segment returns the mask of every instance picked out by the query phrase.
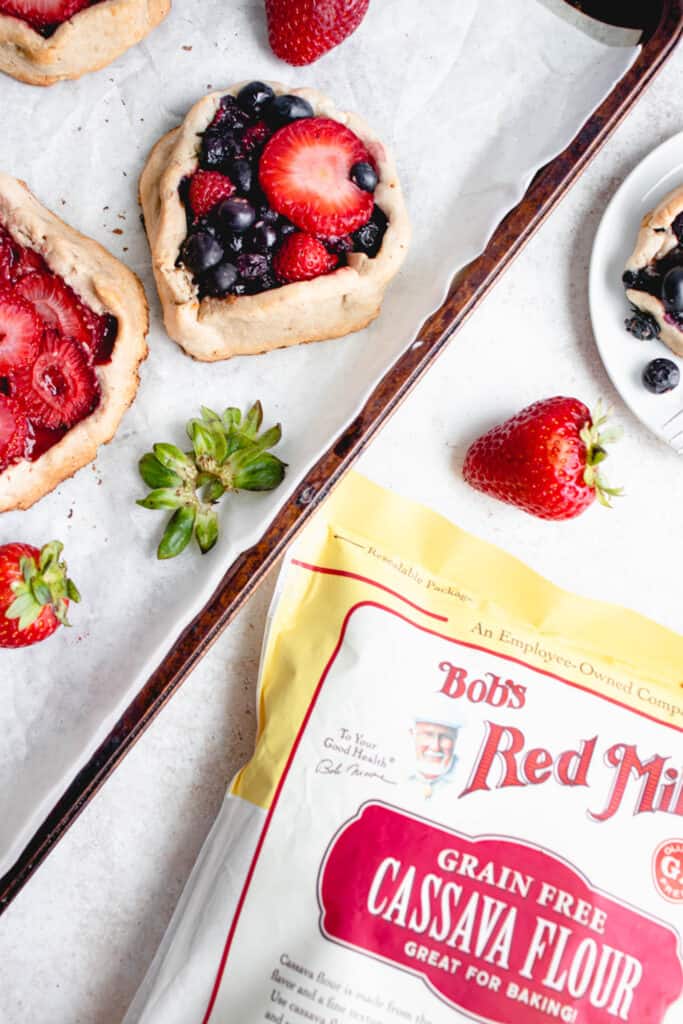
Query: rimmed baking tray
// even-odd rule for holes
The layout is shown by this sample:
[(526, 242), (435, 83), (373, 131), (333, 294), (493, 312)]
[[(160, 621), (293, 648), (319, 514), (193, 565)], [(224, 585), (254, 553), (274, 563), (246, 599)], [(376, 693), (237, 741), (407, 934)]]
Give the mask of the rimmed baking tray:
[(539, 171), (523, 197), (497, 227), (483, 253), (454, 278), (444, 303), (428, 318), (407, 348), (374, 388), (359, 414), (321, 455), (255, 545), (234, 560), (205, 606), (169, 645), (168, 651), (99, 747), (69, 785), (9, 871), (0, 880), (0, 910), (1, 914), (125, 754), (241, 607), (318, 504), (327, 495), (428, 368), (601, 147), (671, 53), (683, 32), (682, 0), (645, 0), (626, 5), (616, 0), (583, 0), (572, 5), (593, 17), (611, 24), (642, 29), (642, 51), (634, 64), (561, 154)]

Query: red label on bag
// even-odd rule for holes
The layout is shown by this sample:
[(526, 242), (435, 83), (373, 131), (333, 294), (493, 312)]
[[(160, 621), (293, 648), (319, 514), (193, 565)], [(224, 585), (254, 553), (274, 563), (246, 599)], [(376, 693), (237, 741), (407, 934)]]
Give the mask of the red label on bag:
[(675, 931), (594, 888), (573, 867), (542, 849), (506, 838), (492, 837), (473, 839), (379, 803), (369, 803), (335, 837), (322, 864), (319, 882), (322, 930), (327, 937), (422, 976), (439, 997), (480, 1019), (501, 1024), (542, 1024), (553, 1018), (571, 1024), (607, 1024), (621, 1020), (637, 1024), (660, 1024), (666, 1011), (683, 990), (683, 973)]

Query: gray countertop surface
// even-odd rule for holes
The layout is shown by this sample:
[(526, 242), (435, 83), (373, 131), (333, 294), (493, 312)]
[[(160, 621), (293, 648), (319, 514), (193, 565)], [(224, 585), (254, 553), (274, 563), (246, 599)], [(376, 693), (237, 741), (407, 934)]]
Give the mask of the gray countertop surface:
[[(683, 464), (675, 454), (645, 431), (617, 398), (597, 355), (588, 315), (587, 280), (592, 241), (606, 203), (626, 175), (654, 147), (683, 128), (683, 52), (680, 48), (629, 116), (491, 294), (365, 454), (357, 468), (375, 480), (439, 510), (460, 525), (516, 554), (556, 583), (583, 594), (622, 603), (683, 632), (683, 605), (677, 568), (682, 565)], [(151, 960), (232, 774), (248, 757), (255, 732), (254, 695), (263, 626), (275, 579), (274, 572), (256, 593), (0, 920), (0, 1021), (4, 1024), (118, 1024)], [(624, 485), (628, 494), (611, 513), (595, 506), (576, 521), (549, 525), (474, 493), (461, 480), (460, 469), (467, 444), (482, 430), (534, 400), (559, 393), (574, 394), (592, 405), (600, 394), (612, 401), (626, 434), (610, 460), (611, 477)]]

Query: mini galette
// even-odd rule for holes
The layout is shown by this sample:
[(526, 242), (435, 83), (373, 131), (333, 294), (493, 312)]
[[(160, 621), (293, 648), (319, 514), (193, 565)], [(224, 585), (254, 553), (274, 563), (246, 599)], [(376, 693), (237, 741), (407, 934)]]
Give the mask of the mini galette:
[(634, 250), (626, 265), (622, 278), (627, 297), (634, 308), (632, 316), (626, 320), (626, 328), (639, 339), (660, 338), (676, 355), (683, 356), (683, 185), (665, 196), (658, 206), (643, 218)]
[(23, 182), (0, 173), (0, 511), (28, 507), (94, 458), (99, 445), (111, 440), (138, 387), (138, 367), (147, 354), (148, 309), (144, 292), (136, 276), (96, 242), (78, 233), (40, 204)]
[(151, 152), (140, 180), (140, 196), (166, 330), (193, 357), (208, 361), (341, 336), (363, 328), (378, 315), (386, 287), (403, 262), (409, 242), (410, 228), (393, 157), (357, 115), (341, 112), (324, 95), (307, 88), (290, 91), (275, 83), (252, 82), (209, 94), (192, 107), (182, 125), (163, 136)]
[(64, 79), (75, 79), (86, 73), (106, 66), (128, 49), (139, 42), (164, 19), (170, 9), (172, 0), (0, 0), (0, 70), (28, 84), (47, 86)]

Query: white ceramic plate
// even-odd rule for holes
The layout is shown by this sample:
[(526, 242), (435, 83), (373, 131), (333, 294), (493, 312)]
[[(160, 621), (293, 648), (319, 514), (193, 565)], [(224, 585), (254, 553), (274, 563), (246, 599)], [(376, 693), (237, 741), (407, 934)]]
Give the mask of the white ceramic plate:
[(683, 378), (683, 359), (677, 358), (660, 340), (639, 341), (625, 330), (624, 323), (630, 309), (621, 280), (625, 264), (632, 251), (641, 219), (670, 191), (683, 183), (683, 131), (663, 143), (638, 164), (616, 192), (605, 211), (594, 241), (590, 265), (589, 292), (590, 313), (597, 346), (609, 376), (625, 402), (636, 416), (653, 432), (683, 455), (683, 382), (672, 391), (662, 395), (653, 395), (645, 389), (641, 379), (642, 371), (649, 361), (657, 357), (669, 357), (678, 364)]

